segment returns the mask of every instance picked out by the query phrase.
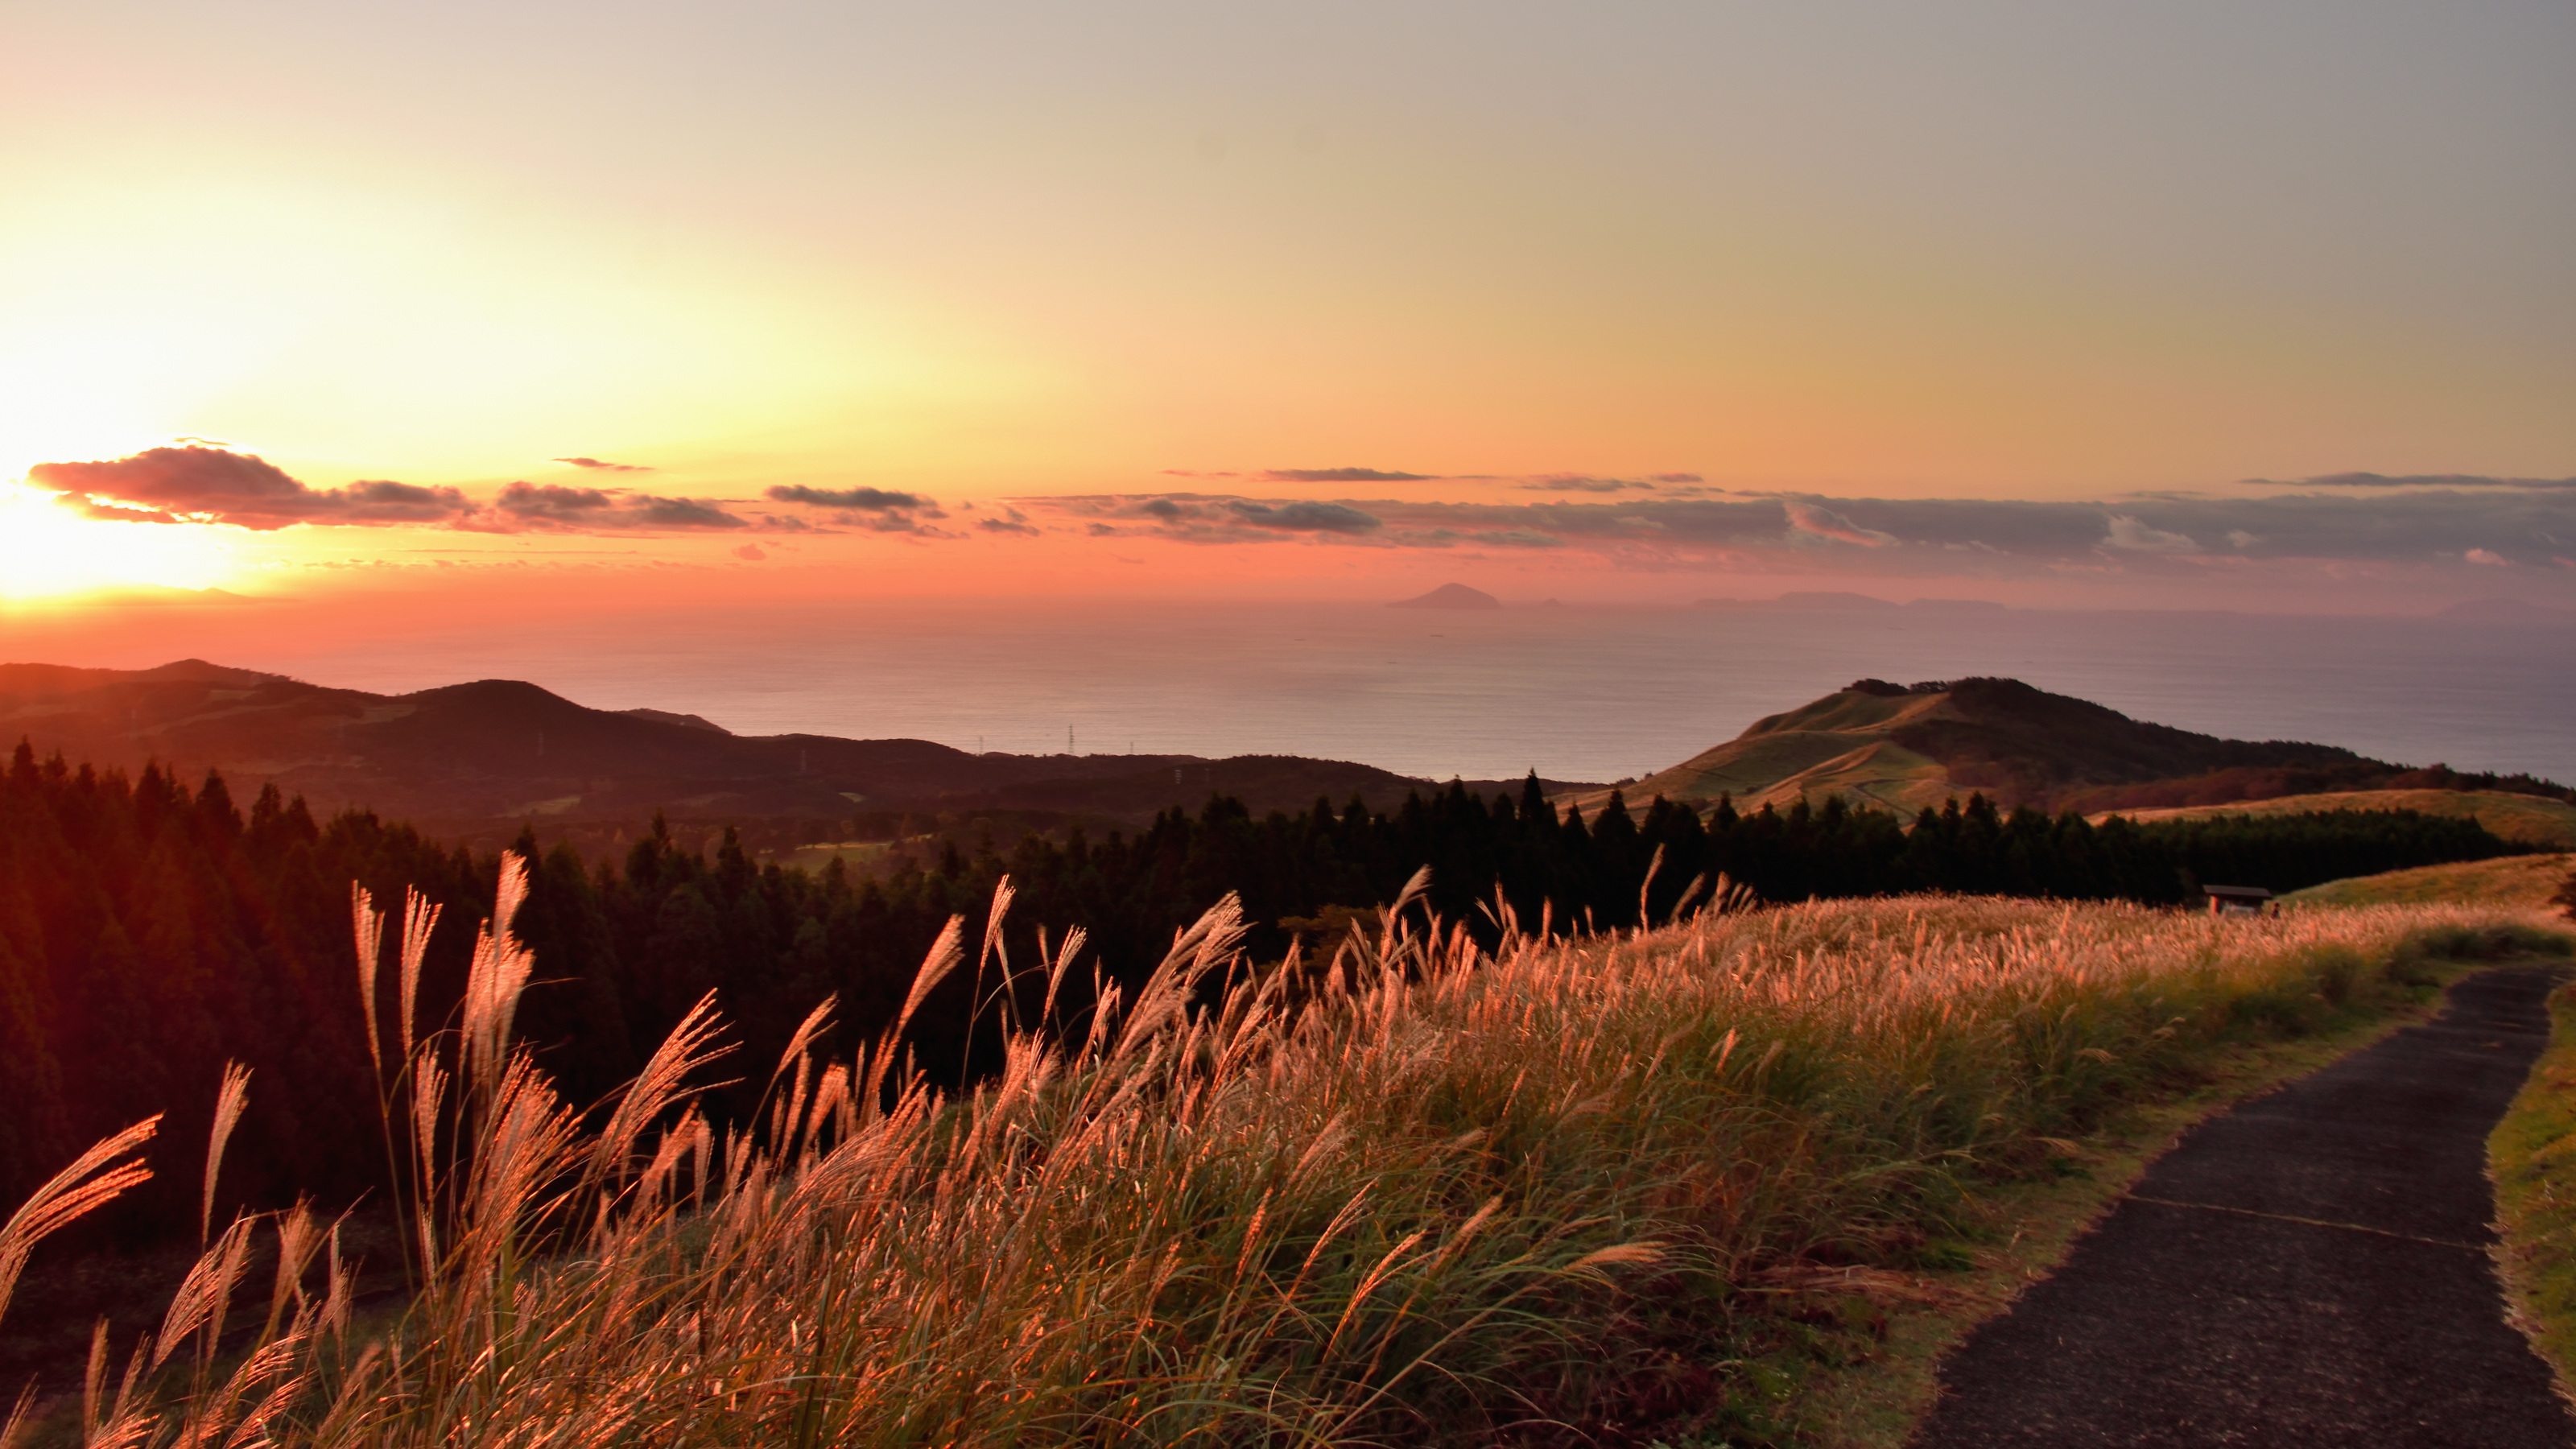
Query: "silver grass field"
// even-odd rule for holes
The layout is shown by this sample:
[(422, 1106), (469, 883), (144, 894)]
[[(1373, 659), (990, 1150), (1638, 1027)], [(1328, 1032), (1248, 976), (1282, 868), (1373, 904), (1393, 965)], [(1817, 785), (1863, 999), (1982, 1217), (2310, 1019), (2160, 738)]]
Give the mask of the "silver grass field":
[[(1231, 898), (1183, 933), (1147, 983), (1068, 1038), (1012, 1027), (999, 1074), (960, 1094), (911, 1069), (900, 1023), (850, 1061), (817, 1059), (827, 1001), (777, 1064), (731, 1061), (712, 1001), (690, 1014), (621, 1097), (590, 1112), (560, 1098), (510, 1027), (535, 963), (510, 934), (523, 863), (506, 857), (498, 905), (477, 946), (460, 1029), (420, 1035), (412, 1011), (432, 911), (354, 902), (363, 992), (372, 1016), (386, 955), (398, 1008), (370, 1030), (414, 1289), (400, 1304), (361, 1311), (340, 1229), (303, 1207), (204, 1227), (204, 1251), (158, 1325), (99, 1325), (83, 1385), (30, 1387), (0, 1442), (102, 1445), (1319, 1445), (1620, 1441), (1630, 1425), (1695, 1420), (1759, 1434), (1758, 1408), (1777, 1397), (1778, 1286), (1829, 1269), (1918, 1268), (1981, 1229), (1980, 1193), (2047, 1171), (2120, 1104), (2175, 1089), (2222, 1043), (2305, 1032), (2407, 999), (2421, 957), (2488, 953), (2536, 934), (2507, 915), (2436, 906), (2313, 908), (2269, 918), (1931, 896), (1746, 910), (1734, 899), (1656, 931), (1555, 941), (1510, 930), (1492, 952), (1400, 901), (1383, 933), (1326, 965), (1249, 963)], [(38, 1240), (143, 1179), (148, 1121), (92, 1149), (0, 1228), (0, 1309)], [(1007, 882), (980, 944), (952, 925), (922, 967), (905, 1018), (948, 972), (1052, 995), (1083, 962), (1078, 931), (1041, 961), (1013, 963), (1000, 946)], [(719, 1131), (692, 1104), (704, 1083), (750, 1072), (770, 1080), (757, 1130)], [(209, 1211), (224, 1143), (254, 1082), (225, 1077), (206, 1176)]]

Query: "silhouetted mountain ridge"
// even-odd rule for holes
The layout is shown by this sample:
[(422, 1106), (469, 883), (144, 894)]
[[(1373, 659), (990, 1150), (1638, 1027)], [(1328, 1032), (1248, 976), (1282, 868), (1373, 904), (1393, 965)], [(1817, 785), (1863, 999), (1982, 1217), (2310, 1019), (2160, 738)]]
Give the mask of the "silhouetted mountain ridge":
[[(480, 835), (524, 819), (643, 821), (655, 811), (715, 821), (786, 817), (825, 822), (871, 813), (1054, 812), (1141, 823), (1165, 807), (1229, 793), (1257, 809), (1305, 809), (1320, 794), (1341, 802), (1356, 793), (1388, 807), (1428, 782), (1362, 764), (1288, 756), (1082, 755), (976, 754), (926, 740), (734, 735), (700, 718), (662, 710), (593, 710), (523, 680), (478, 680), (393, 696), (344, 690), (189, 658), (149, 670), (116, 671), (43, 664), (0, 665), (0, 737), (26, 737), (38, 751), (134, 771), (154, 759), (185, 771), (220, 767), (239, 790), (274, 784), (324, 812), (357, 805), (453, 834)], [(1480, 792), (1518, 787), (1520, 782), (1474, 782)]]

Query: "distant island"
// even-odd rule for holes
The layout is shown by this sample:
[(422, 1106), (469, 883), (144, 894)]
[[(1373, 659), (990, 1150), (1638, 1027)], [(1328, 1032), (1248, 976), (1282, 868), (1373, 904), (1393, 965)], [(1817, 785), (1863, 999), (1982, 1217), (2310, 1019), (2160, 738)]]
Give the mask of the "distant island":
[(1452, 582), (1424, 594), (1392, 603), (1387, 607), (1460, 610), (1467, 609), (1496, 609), (1501, 607), (1499, 598), (1469, 586)]

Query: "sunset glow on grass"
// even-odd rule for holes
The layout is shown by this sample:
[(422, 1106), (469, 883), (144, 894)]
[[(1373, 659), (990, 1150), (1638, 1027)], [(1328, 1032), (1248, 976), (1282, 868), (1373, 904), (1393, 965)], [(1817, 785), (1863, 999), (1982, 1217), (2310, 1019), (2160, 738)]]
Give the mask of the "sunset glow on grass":
[[(2341, 1029), (2397, 1009), (2454, 954), (2550, 939), (2509, 914), (2424, 905), (2236, 919), (2093, 905), (1916, 897), (1695, 917), (1658, 931), (1565, 944), (1508, 933), (1493, 952), (1393, 911), (1380, 939), (1355, 938), (1323, 971), (1245, 961), (1233, 896), (1184, 933), (1131, 1000), (1109, 1000), (1080, 1044), (1013, 1027), (992, 1081), (953, 1095), (899, 1056), (914, 1010), (950, 972), (985, 979), (1011, 888), (1001, 886), (982, 956), (952, 920), (887, 1035), (840, 1062), (813, 1048), (835, 1003), (806, 1015), (771, 1078), (775, 1135), (764, 1143), (712, 1129), (696, 1087), (728, 1050), (712, 994), (686, 1016), (595, 1130), (511, 1030), (537, 959), (508, 933), (526, 886), (513, 859), (475, 954), (461, 1032), (413, 1036), (412, 993), (429, 931), (357, 902), (364, 1001), (377, 1001), (376, 963), (399, 937), (402, 1004), (380, 1024), (388, 1151), (416, 1161), (417, 1294), (399, 1307), (363, 1309), (337, 1236), (307, 1208), (236, 1220), (194, 1269), (218, 1305), (243, 1286), (251, 1239), (274, 1237), (283, 1260), (256, 1353), (218, 1360), (219, 1315), (171, 1311), (160, 1350), (196, 1364), (83, 1413), (93, 1437), (136, 1443), (173, 1430), (329, 1446), (427, 1442), (914, 1444), (1144, 1443), (1483, 1444), (1528, 1421), (1582, 1428), (1658, 1415), (1788, 1426), (1814, 1415), (1806, 1376), (1862, 1344), (1793, 1329), (1832, 1288), (1903, 1304), (1989, 1246), (2002, 1193), (2091, 1157), (2077, 1141), (2132, 1103), (2172, 1097), (2225, 1055)], [(1083, 936), (1024, 966), (1027, 1005), (1051, 1011)], [(451, 1117), (470, 1176), (412, 1136)], [(149, 1123), (86, 1159), (74, 1187), (136, 1148)], [(227, 1072), (222, 1112), (239, 1113), (245, 1077)]]
[[(1934, 1350), (1894, 1314), (1999, 1309), (2084, 1217), (2027, 1239), (2004, 1205), (2419, 1009), (2454, 973), (2576, 942), (2532, 905), (2572, 901), (2576, 778), (2576, 4), (2295, 0), (2172, 6), (1516, 0), (637, 5), (598, 0), (14, 0), (0, 27), (0, 1189), (0, 1445), (695, 1445), (1832, 1446), (1821, 1375), (1901, 1386)], [(2484, 1218), (2386, 1236), (2445, 1252)], [(2157, 1377), (2234, 1396), (2234, 1363)], [(2327, 1206), (2275, 1225), (2380, 1227)], [(2398, 1352), (2369, 1324), (2316, 1342)]]

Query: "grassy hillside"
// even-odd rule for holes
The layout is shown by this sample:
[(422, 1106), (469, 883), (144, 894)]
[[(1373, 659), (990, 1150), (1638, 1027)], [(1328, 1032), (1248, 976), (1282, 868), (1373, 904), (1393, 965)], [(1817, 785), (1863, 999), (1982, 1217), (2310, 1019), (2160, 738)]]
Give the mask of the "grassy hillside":
[(1892, 739), (1901, 727), (1956, 712), (1946, 692), (1878, 694), (1856, 685), (1796, 709), (1758, 720), (1735, 739), (1637, 782), (1630, 790), (1636, 797), (1711, 800), (1726, 794), (1747, 810), (1766, 803), (1784, 808), (1804, 798), (1822, 799), (1834, 793), (1909, 813), (1955, 793), (1939, 763), (1908, 751)]
[[(2300, 742), (2230, 740), (2133, 719), (2102, 706), (2007, 679), (1972, 678), (1902, 686), (1866, 679), (1791, 711), (1759, 719), (1739, 737), (1629, 786), (1629, 797), (1708, 801), (1727, 794), (1741, 808), (1820, 801), (1830, 794), (1910, 813), (1976, 791), (2009, 806), (2100, 811), (2192, 806), (2334, 790), (2413, 788), (2521, 790), (2576, 799), (2544, 780), (2456, 775), (2440, 765), (2414, 771), (2331, 746)], [(1578, 797), (1587, 805), (1601, 794), (1596, 789)]]
[[(434, 1234), (421, 1252), (422, 1294), (389, 1322), (357, 1318), (337, 1244), (297, 1213), (220, 1233), (126, 1392), (60, 1401), (94, 1442), (1004, 1444), (1643, 1442), (1784, 1443), (1795, 1435), (1810, 1371), (1870, 1355), (1879, 1329), (1861, 1284), (1963, 1262), (1995, 1185), (2058, 1171), (2069, 1144), (2132, 1102), (2186, 1086), (2224, 1044), (2300, 1035), (2407, 1000), (2425, 950), (2493, 944), (2475, 913), (2419, 906), (2248, 918), (1947, 897), (1811, 904), (1566, 944), (1510, 937), (1491, 955), (1438, 928), (1401, 930), (1332, 970), (1250, 971), (1230, 902), (1198, 923), (1144, 988), (1061, 1038), (1016, 1034), (1000, 1081), (960, 1101), (902, 1073), (902, 1025), (853, 1062), (785, 1053), (760, 1146), (714, 1138), (686, 1104), (691, 1079), (768, 1073), (769, 1062), (713, 1062), (713, 1021), (693, 1016), (593, 1137), (505, 1039), (517, 988), (543, 963), (487, 941), (459, 1034), (413, 1041), (409, 1022), (382, 1021), (391, 1141)], [(255, 1239), (281, 1246), (288, 1267), (232, 1311), (267, 1349), (211, 1351)], [(977, 959), (952, 932), (924, 975), (1083, 971), (1074, 941), (1052, 961)], [(412, 1123), (448, 1124), (472, 1165), (410, 1145)], [(93, 1383), (135, 1343), (130, 1324), (108, 1334)]]
[(2330, 882), (2284, 895), (2283, 900), (2343, 905), (2381, 905), (2443, 903), (2480, 906), (2530, 908), (2545, 906), (2576, 865), (2576, 855), (2532, 855), (2416, 868)]
[[(2576, 851), (2576, 804), (2546, 797), (2506, 792), (2427, 789), (2396, 789), (2305, 794), (2206, 806), (2118, 811), (2139, 822), (2243, 813), (2278, 814), (2342, 810), (2367, 811), (2410, 810), (2428, 814), (2477, 819), (2494, 835), (2523, 844)], [(2110, 811), (2092, 816), (2097, 825)]]

